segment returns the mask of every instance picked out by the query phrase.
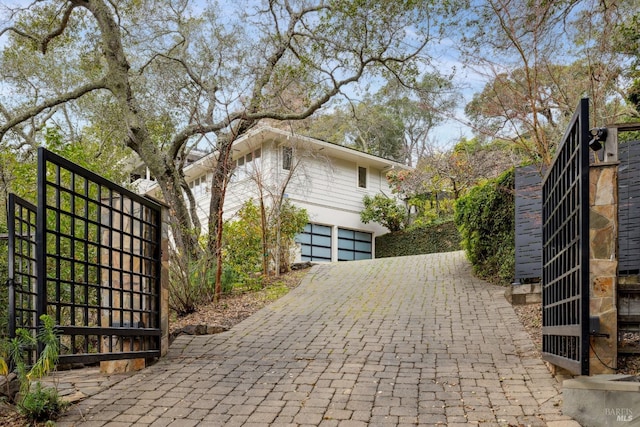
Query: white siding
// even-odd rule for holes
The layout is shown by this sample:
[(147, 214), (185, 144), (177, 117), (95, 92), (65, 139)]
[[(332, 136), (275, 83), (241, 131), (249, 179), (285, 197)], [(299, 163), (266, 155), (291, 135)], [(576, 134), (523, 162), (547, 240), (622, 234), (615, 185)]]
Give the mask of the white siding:
[[(334, 229), (334, 261), (337, 257), (337, 237), (339, 228), (373, 233), (373, 237), (388, 232), (385, 228), (376, 223), (363, 224), (360, 220), (360, 213), (363, 208), (362, 198), (366, 195), (373, 196), (380, 193), (391, 196), (391, 192), (385, 177), (385, 171), (381, 169), (379, 158), (375, 165), (365, 157), (351, 151), (345, 156), (351, 159), (324, 156), (322, 151), (309, 144), (305, 146), (294, 146), (294, 165), (298, 164), (286, 190), (286, 197), (297, 206), (308, 210), (310, 222), (330, 226)], [(229, 184), (226, 194), (224, 209), (225, 219), (230, 219), (248, 199), (259, 197), (254, 176), (259, 173), (268, 193), (277, 194), (289, 172), (282, 169), (281, 150), (283, 144), (290, 144), (289, 137), (281, 140), (262, 139), (246, 148), (243, 152), (234, 152), (234, 160), (250, 152), (260, 148), (260, 159), (252, 164), (248, 169), (246, 165)], [(198, 191), (196, 195), (199, 216), (205, 231), (208, 224), (210, 195), (208, 191)], [(358, 167), (367, 168), (367, 188), (358, 188)], [(211, 179), (210, 169), (207, 177), (207, 187), (210, 187)], [(201, 179), (195, 176), (196, 182), (201, 183)]]

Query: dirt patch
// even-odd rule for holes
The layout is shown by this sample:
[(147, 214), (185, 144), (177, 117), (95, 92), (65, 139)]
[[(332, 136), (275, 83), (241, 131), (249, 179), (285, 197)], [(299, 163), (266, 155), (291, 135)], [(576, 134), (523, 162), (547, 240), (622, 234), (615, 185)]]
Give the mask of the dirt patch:
[(204, 304), (195, 312), (182, 317), (171, 317), (169, 332), (173, 334), (187, 326), (194, 325), (203, 325), (228, 329), (239, 323), (270, 303), (281, 297), (298, 286), (308, 269), (303, 269), (278, 276), (266, 278), (263, 283), (263, 287), (252, 292), (234, 293), (222, 296), (220, 300)]

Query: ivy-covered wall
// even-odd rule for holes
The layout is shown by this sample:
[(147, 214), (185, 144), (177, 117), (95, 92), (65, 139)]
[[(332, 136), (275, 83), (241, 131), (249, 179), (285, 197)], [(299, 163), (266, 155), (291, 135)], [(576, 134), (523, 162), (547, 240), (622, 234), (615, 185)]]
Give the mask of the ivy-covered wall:
[(455, 222), (462, 238), (462, 244), (469, 260), (472, 264), (476, 275), (495, 283), (506, 285), (512, 283), (514, 276), (514, 261), (515, 257), (514, 238), (515, 221), (514, 211), (515, 207), (514, 194), (514, 170), (511, 169), (498, 177), (474, 188), (466, 195), (460, 198), (456, 203), (455, 216)]
[(385, 234), (376, 238), (376, 258), (414, 255), (432, 253), (455, 251), (461, 249), (459, 233), (453, 221), (448, 221), (440, 224), (432, 225), (427, 225), (405, 231)]

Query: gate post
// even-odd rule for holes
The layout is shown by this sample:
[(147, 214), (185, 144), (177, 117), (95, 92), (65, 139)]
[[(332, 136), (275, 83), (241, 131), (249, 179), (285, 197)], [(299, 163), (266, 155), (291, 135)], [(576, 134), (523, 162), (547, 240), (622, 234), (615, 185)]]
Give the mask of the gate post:
[[(615, 373), (617, 365), (617, 308), (616, 299), (618, 256), (617, 252), (618, 228), (618, 157), (607, 152), (606, 161), (602, 163), (591, 164), (589, 170), (590, 189), (589, 194), (590, 216), (589, 244), (590, 252), (589, 282), (590, 286), (590, 316), (592, 320), (590, 327), (590, 375)], [(607, 146), (617, 145), (617, 141), (607, 141)]]

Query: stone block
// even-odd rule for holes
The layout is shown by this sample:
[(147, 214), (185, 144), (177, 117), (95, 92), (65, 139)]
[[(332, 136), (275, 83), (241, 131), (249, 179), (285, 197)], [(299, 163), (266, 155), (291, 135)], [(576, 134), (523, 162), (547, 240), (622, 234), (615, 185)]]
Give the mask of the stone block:
[(138, 358), (136, 359), (128, 359), (122, 360), (104, 361), (100, 362), (100, 372), (104, 374), (111, 374), (133, 372), (141, 370), (145, 368), (146, 364), (144, 358)]
[(514, 284), (507, 288), (505, 292), (505, 298), (513, 305), (525, 305), (537, 303), (540, 303), (542, 299), (541, 288), (541, 283), (533, 283), (531, 284)]
[(625, 375), (599, 375), (590, 377), (581, 377), (563, 382), (563, 414), (571, 417), (585, 427), (640, 426), (640, 384), (636, 377)]

